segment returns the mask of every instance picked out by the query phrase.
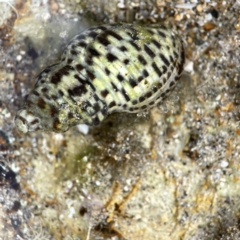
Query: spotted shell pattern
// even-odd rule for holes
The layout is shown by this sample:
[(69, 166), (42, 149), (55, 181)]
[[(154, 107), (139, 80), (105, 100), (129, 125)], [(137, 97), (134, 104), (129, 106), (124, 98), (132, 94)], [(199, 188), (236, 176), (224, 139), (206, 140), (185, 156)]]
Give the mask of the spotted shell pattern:
[(61, 58), (60, 62), (48, 67), (40, 73), (33, 89), (27, 97), (23, 108), (19, 110), (15, 118), (16, 127), (21, 131), (25, 133), (29, 131), (44, 130), (59, 132), (63, 132), (69, 129), (69, 127), (82, 123), (90, 125), (97, 125), (109, 114), (115, 112), (138, 112), (153, 107), (167, 97), (180, 78), (185, 60), (184, 46), (180, 37), (177, 32), (162, 25), (156, 25), (142, 26), (130, 24), (109, 24), (89, 28), (73, 38), (67, 46)]

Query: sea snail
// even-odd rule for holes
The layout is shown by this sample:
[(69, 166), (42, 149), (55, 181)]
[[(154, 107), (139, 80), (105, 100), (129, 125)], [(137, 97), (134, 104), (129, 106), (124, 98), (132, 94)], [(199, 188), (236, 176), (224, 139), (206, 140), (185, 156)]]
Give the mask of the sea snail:
[(39, 130), (61, 132), (67, 131), (70, 127), (82, 123), (90, 125), (97, 125), (109, 114), (113, 112), (128, 112), (135, 113), (151, 108), (163, 100), (172, 90), (180, 78), (182, 73), (185, 60), (185, 56), (183, 43), (177, 32), (162, 25), (157, 24), (146, 26), (142, 26), (130, 24), (109, 24), (89, 28), (73, 38), (65, 49), (61, 58), (60, 62), (48, 67), (38, 75), (35, 86), (27, 97), (23, 107), (17, 113), (15, 120), (16, 127), (23, 132), (34, 131)]

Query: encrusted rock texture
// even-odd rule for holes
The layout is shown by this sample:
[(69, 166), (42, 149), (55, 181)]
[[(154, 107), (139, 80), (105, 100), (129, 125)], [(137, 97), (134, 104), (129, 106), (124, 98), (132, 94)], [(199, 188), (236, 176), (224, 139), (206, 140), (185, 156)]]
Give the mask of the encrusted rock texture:
[[(0, 240), (25, 239), (64, 239), (80, 239), (179, 240), (206, 240), (211, 239), (232, 240), (240, 238), (240, 111), (240, 1), (181, 0), (177, 1), (164, 0), (152, 1), (103, 0), (41, 1), (6, 0), (0, 2), (0, 192)], [(187, 60), (183, 77), (169, 98), (159, 106), (140, 114), (113, 113), (99, 127), (77, 126), (62, 134), (47, 132), (33, 132), (26, 134), (19, 133), (15, 128), (13, 119), (17, 110), (21, 107), (25, 96), (34, 85), (36, 77), (40, 71), (58, 60), (65, 46), (74, 35), (90, 26), (114, 22), (122, 22), (148, 24), (162, 22), (178, 29), (185, 43)]]

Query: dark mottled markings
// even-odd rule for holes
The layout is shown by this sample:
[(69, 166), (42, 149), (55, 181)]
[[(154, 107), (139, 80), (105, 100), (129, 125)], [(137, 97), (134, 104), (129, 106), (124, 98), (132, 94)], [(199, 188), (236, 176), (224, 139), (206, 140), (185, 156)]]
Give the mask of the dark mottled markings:
[(95, 77), (93, 73), (92, 73), (88, 70), (86, 70), (86, 72), (88, 76), (91, 80), (95, 79)]
[(86, 84), (92, 88), (94, 92), (96, 90), (94, 86), (90, 81), (86, 81), (86, 80), (81, 78), (79, 75), (75, 74), (74, 76), (75, 80), (76, 78), (80, 84), (81, 82), (81, 85), (86, 85)]
[(163, 91), (163, 94), (162, 92), (158, 98), (162, 98), (163, 99), (167, 96), (165, 91), (164, 93)]
[(117, 75), (118, 80), (121, 82), (125, 79), (124, 78), (120, 73)]
[(166, 77), (163, 78), (163, 83), (165, 84), (167, 81)]
[(162, 75), (162, 74), (160, 70), (156, 64), (157, 63), (153, 62), (152, 65), (153, 68), (160, 78)]
[(61, 74), (68, 75), (70, 71), (74, 70), (74, 69), (71, 65), (67, 65), (65, 66), (61, 69), (59, 70), (63, 73)]
[(85, 48), (87, 45), (87, 43), (82, 41), (78, 43), (77, 42), (76, 46), (79, 47)]
[(88, 57), (85, 59), (85, 60), (88, 65), (90, 66), (94, 65), (93, 64), (92, 58)]
[(59, 69), (58, 74), (60, 75), (60, 79), (63, 75), (68, 76), (70, 71), (74, 70), (74, 68), (72, 66), (68, 65), (64, 66), (63, 68)]
[(174, 49), (176, 46), (176, 44), (174, 36), (172, 35), (171, 37)]
[(111, 30), (107, 30), (102, 34), (107, 37), (109, 35), (115, 38), (120, 41), (121, 39), (122, 41), (122, 37), (118, 34), (115, 32)]
[(96, 90), (95, 86), (91, 83), (93, 82), (87, 81), (83, 82), (83, 85), (88, 86), (90, 86), (91, 87), (93, 91), (97, 91)]
[(76, 39), (81, 40), (85, 39), (86, 37), (86, 35), (84, 34), (79, 34), (76, 38)]
[(35, 90), (31, 93), (34, 94), (36, 96), (40, 96), (40, 94)]
[(143, 102), (145, 99), (144, 95), (143, 97), (142, 95), (139, 99), (140, 102)]
[(108, 109), (106, 105), (105, 106), (101, 108), (101, 113), (104, 115), (102, 116), (106, 116), (108, 112)]
[(48, 94), (44, 94), (44, 98), (48, 100), (51, 100), (51, 98)]
[(182, 75), (175, 77), (175, 81), (176, 81), (180, 80), (181, 76)]
[(171, 54), (170, 57), (170, 62), (173, 63), (174, 61), (174, 60)]
[(84, 68), (81, 64), (77, 64), (75, 67), (78, 72), (79, 70), (79, 72), (83, 70)]
[(119, 59), (114, 55), (112, 53), (108, 53), (106, 56), (108, 61), (110, 62), (114, 62), (115, 61)]
[(177, 58), (178, 58), (178, 55), (176, 51), (173, 51), (174, 57)]
[(82, 78), (77, 74), (75, 74), (74, 77), (77, 81), (78, 80), (79, 83), (83, 84), (87, 83), (85, 82), (87, 81)]
[(59, 129), (59, 125), (61, 125), (60, 121), (58, 120), (60, 119), (55, 119), (53, 123), (53, 127), (52, 125), (53, 129), (54, 129), (58, 130)]
[(115, 106), (116, 106), (116, 102), (114, 101), (113, 101), (109, 104), (109, 108), (111, 108)]
[(92, 124), (95, 125), (95, 126), (99, 124), (100, 122), (99, 118), (96, 116), (97, 117), (93, 117), (92, 120)]
[(178, 72), (179, 75), (183, 70), (184, 65), (185, 61), (185, 54), (183, 45), (182, 44), (181, 53), (181, 60)]
[(127, 51), (127, 48), (125, 46), (121, 46), (119, 49), (123, 52)]
[(129, 111), (133, 111), (134, 109), (135, 108), (131, 107), (130, 106)]
[(161, 48), (161, 44), (157, 41), (153, 39), (152, 42), (157, 48)]
[(142, 107), (141, 105), (141, 109), (147, 109), (149, 107), (147, 105), (143, 105)]
[(139, 76), (138, 79), (139, 84), (144, 78), (143, 76)]
[(150, 98), (152, 96), (152, 92), (148, 92), (145, 94), (145, 98)]
[(152, 101), (148, 104), (152, 106), (155, 104), (155, 101)]
[(55, 73), (52, 77), (51, 79), (51, 83), (56, 84), (58, 84), (61, 80), (61, 75), (59, 73)]
[(76, 47), (78, 47), (74, 44), (72, 44), (71, 47), (72, 50), (76, 50)]
[(64, 96), (64, 94), (62, 90), (58, 90), (59, 95), (62, 97)]
[(152, 90), (154, 93), (158, 91), (159, 90), (157, 86), (153, 86)]
[(97, 112), (99, 112), (101, 109), (100, 105), (97, 103), (96, 102), (93, 106), (93, 109)]
[(129, 78), (129, 83), (132, 88), (136, 87), (138, 84), (136, 81), (135, 82), (133, 78)]
[(172, 81), (169, 86), (172, 87), (176, 84), (174, 83), (176, 82)]
[(153, 30), (148, 29), (146, 30), (152, 35), (156, 34), (152, 31)]
[(147, 62), (142, 55), (138, 55), (138, 59), (139, 61), (142, 65), (146, 65), (147, 63)]
[(94, 93), (93, 97), (95, 101), (99, 101), (100, 100), (98, 96), (95, 94)]
[(170, 76), (171, 78), (172, 72), (168, 72), (167, 77), (169, 80)]
[(164, 85), (160, 82), (158, 82), (157, 85), (158, 88), (162, 88), (162, 85)]
[(170, 64), (169, 60), (161, 53), (159, 55), (162, 61), (163, 61), (165, 65), (169, 66)]
[(154, 52), (145, 44), (144, 45), (144, 49), (148, 55), (152, 58), (154, 58), (156, 56)]
[(166, 93), (167, 96), (171, 91), (170, 87), (169, 89), (167, 89), (165, 93)]
[(45, 75), (47, 75), (50, 71), (51, 73), (52, 68), (57, 65), (59, 64), (54, 64), (50, 66), (45, 69), (39, 74), (37, 78), (39, 78), (39, 79)]
[(107, 28), (103, 26), (101, 26), (97, 27), (97, 28), (103, 31), (107, 30)]
[(136, 29), (132, 28), (130, 28), (128, 29), (132, 31), (130, 32), (126, 32), (134, 41), (139, 40), (139, 37), (137, 32)]
[(167, 67), (165, 65), (161, 68), (163, 69), (162, 74), (165, 74), (167, 71)]
[(108, 75), (110, 75), (110, 72), (108, 68), (105, 68), (105, 73)]
[(134, 105), (135, 105), (139, 102), (137, 100), (133, 100), (132, 103)]
[(181, 74), (182, 70), (183, 72), (184, 62), (181, 62), (178, 67), (178, 74)]
[(37, 104), (39, 108), (44, 109), (46, 105), (46, 102), (41, 98), (38, 99), (38, 104)]
[(101, 91), (102, 98), (103, 96), (105, 98), (109, 93), (109, 91), (108, 90), (105, 90)]
[(81, 85), (81, 86), (76, 87), (72, 89), (69, 89), (68, 91), (69, 95), (74, 96), (80, 96), (85, 93), (87, 93), (87, 89), (86, 89), (85, 85)]
[(131, 100), (130, 99), (128, 95), (124, 89), (122, 89), (121, 92), (124, 97), (126, 100), (127, 101)]
[(123, 61), (126, 66), (129, 62), (129, 60), (128, 59), (124, 59), (124, 61)]
[(29, 123), (32, 125), (36, 125), (35, 124), (39, 123), (39, 120), (37, 119), (35, 119)]
[(98, 42), (103, 45), (106, 46), (110, 44), (109, 40), (107, 38), (100, 35), (100, 36), (97, 37)]
[(69, 112), (68, 114), (68, 118), (71, 119), (75, 118), (74, 117), (72, 112)]
[(71, 64), (73, 61), (73, 59), (68, 59), (67, 62), (69, 64)]
[(131, 41), (128, 42), (138, 51), (142, 50), (141, 49), (135, 42), (131, 40)]
[(117, 91), (118, 90), (117, 86), (113, 83), (111, 81), (112, 88), (113, 86), (114, 91)]
[(87, 112), (88, 115), (92, 115), (93, 110), (92, 107), (92, 106), (89, 101), (85, 101), (81, 103), (80, 106), (82, 110)]
[(163, 38), (166, 38), (165, 32), (164, 34), (163, 32), (158, 30), (159, 31), (157, 31), (159, 35)]
[(45, 87), (41, 89), (42, 93), (47, 93), (48, 92), (48, 88), (46, 87)]
[(144, 69), (142, 73), (144, 77), (148, 77), (149, 75), (148, 71), (145, 69)]
[(52, 117), (58, 114), (58, 109), (54, 106), (52, 105), (50, 109), (50, 113), (51, 117)]
[[(88, 35), (89, 37), (96, 38), (96, 36), (99, 34), (97, 32), (91, 31)], [(90, 30), (90, 29), (89, 28), (89, 30)]]
[(95, 49), (91, 47), (89, 47), (88, 50), (93, 57), (99, 57), (100, 55), (100, 53)]
[(78, 55), (78, 52), (76, 50), (72, 50), (70, 51), (71, 55), (76, 56)]
[(127, 104), (122, 105), (123, 108), (126, 109), (127, 108)]
[(56, 101), (58, 98), (57, 96), (52, 94), (51, 97), (52, 100)]

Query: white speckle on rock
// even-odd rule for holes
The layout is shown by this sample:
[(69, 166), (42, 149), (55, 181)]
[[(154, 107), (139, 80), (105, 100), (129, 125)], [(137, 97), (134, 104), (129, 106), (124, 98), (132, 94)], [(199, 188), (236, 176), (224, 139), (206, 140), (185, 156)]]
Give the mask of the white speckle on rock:
[(97, 180), (95, 183), (98, 187), (99, 186), (101, 185), (101, 182)]
[(85, 124), (81, 124), (77, 125), (77, 127), (78, 131), (86, 135), (88, 134), (89, 130), (89, 126)]
[(191, 9), (195, 7), (196, 5), (197, 4), (186, 3), (184, 4), (179, 4), (175, 5), (176, 8), (187, 9)]
[(184, 70), (189, 73), (193, 73), (194, 71), (194, 67), (193, 69), (194, 65), (193, 61), (187, 61), (185, 65)]
[(22, 60), (22, 56), (20, 55), (19, 54), (16, 58), (17, 61), (21, 61)]
[(220, 166), (223, 168), (224, 168), (228, 167), (229, 163), (225, 160), (223, 160), (220, 162)]

